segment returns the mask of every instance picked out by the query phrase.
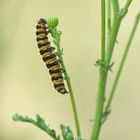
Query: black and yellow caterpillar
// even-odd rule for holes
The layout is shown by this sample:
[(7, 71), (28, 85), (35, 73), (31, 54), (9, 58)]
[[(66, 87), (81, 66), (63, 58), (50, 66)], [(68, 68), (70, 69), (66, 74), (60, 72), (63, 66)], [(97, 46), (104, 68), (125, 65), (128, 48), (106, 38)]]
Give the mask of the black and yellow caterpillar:
[(36, 38), (38, 45), (39, 50), (43, 60), (46, 64), (46, 65), (49, 70), (54, 87), (59, 93), (63, 94), (68, 93), (65, 87), (62, 74), (63, 72), (63, 71), (60, 65), (60, 61), (58, 60), (55, 52), (54, 51), (54, 47), (50, 46), (50, 42), (48, 40), (48, 35), (49, 31), (48, 30), (47, 21), (45, 19), (41, 18), (38, 22), (36, 28), (37, 31), (36, 32), (37, 38)]

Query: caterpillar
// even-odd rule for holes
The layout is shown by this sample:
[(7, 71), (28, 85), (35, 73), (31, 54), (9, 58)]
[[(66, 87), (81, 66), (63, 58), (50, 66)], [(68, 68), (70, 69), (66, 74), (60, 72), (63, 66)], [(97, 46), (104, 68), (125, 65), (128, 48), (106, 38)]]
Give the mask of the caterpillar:
[(44, 61), (46, 65), (49, 70), (49, 73), (51, 77), (51, 79), (53, 83), (54, 87), (59, 93), (63, 94), (68, 93), (65, 87), (65, 86), (62, 74), (63, 72), (63, 71), (60, 65), (60, 62), (57, 58), (56, 54), (54, 50), (54, 47), (51, 46), (49, 40), (48, 42), (48, 37), (49, 29), (48, 31), (47, 21), (45, 19), (41, 18), (38, 22), (36, 26), (36, 34), (37, 38), (36, 38), (39, 50), (43, 60)]

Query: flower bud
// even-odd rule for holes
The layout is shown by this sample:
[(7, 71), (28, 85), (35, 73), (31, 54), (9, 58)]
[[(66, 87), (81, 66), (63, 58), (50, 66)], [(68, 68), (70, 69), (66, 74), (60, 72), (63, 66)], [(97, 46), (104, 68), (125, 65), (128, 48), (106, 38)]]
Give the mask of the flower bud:
[(55, 28), (58, 24), (58, 18), (56, 17), (51, 17), (47, 19), (47, 23), (50, 28)]

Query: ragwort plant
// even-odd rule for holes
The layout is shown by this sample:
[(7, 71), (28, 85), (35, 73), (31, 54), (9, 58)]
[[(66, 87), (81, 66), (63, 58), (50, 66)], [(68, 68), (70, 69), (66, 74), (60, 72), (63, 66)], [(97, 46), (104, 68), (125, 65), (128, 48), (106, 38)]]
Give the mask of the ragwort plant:
[[(100, 67), (99, 68), (99, 84), (98, 88), (97, 101), (95, 115), (93, 118), (93, 126), (91, 135), (90, 140), (99, 140), (99, 135), (104, 122), (106, 122), (111, 111), (111, 106), (112, 100), (114, 96), (119, 79), (131, 45), (132, 41), (140, 20), (140, 11), (137, 15), (134, 22), (128, 41), (125, 46), (125, 49), (122, 56), (112, 87), (111, 87), (109, 96), (106, 102), (105, 103), (106, 89), (106, 85), (109, 71), (112, 71), (112, 67), (114, 63), (112, 61), (112, 57), (114, 49), (115, 44), (117, 41), (117, 37), (119, 30), (119, 29), (124, 18), (127, 14), (130, 6), (132, 2), (132, 0), (127, 0), (125, 3), (124, 7), (120, 10), (119, 0), (101, 0), (101, 55), (99, 60), (98, 58), (95, 65)], [(57, 56), (60, 61), (61, 69), (62, 67), (64, 77), (68, 90), (74, 117), (76, 132), (76, 136), (74, 136), (71, 129), (67, 126), (63, 124), (60, 125), (61, 131), (61, 135), (56, 133), (55, 129), (51, 129), (48, 125), (46, 125), (44, 120), (41, 116), (37, 114), (36, 116), (36, 120), (34, 120), (28, 116), (24, 116), (17, 114), (13, 115), (13, 120), (18, 121), (20, 121), (30, 123), (36, 126), (48, 134), (52, 139), (57, 140), (83, 140), (80, 129), (80, 125), (75, 101), (73, 89), (71, 83), (71, 81), (66, 68), (63, 58), (63, 51), (60, 44), (61, 40), (61, 31), (57, 29), (58, 23), (58, 18), (54, 17), (51, 17), (47, 19), (47, 24), (49, 28), (49, 31), (53, 39), (53, 42), (57, 50), (56, 55), (57, 53)]]

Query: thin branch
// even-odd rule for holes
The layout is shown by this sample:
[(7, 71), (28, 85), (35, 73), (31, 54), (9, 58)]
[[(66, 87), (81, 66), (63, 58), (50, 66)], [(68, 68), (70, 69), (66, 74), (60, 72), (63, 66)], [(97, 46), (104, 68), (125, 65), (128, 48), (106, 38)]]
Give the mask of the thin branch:
[(105, 108), (105, 112), (109, 112), (110, 106), (112, 102), (112, 100), (114, 96), (116, 88), (118, 84), (118, 82), (120, 78), (120, 76), (122, 72), (122, 70), (124, 66), (124, 64), (126, 60), (128, 53), (129, 50), (133, 39), (137, 28), (138, 26), (138, 24), (140, 20), (140, 12), (137, 16), (131, 32), (130, 36), (126, 45), (126, 47), (120, 63), (120, 65), (116, 75), (115, 78), (112, 88), (110, 94), (107, 104)]
[(116, 39), (119, 29), (122, 19), (124, 18), (128, 11), (128, 9), (132, 1), (133, 0), (128, 0), (126, 3), (125, 7), (121, 10), (119, 9), (119, 5), (118, 0), (112, 0), (113, 12), (114, 14), (113, 19), (113, 23), (111, 32), (110, 36), (108, 40), (106, 55), (106, 61), (108, 64), (109, 65), (113, 54), (114, 46), (114, 45), (116, 41)]
[(111, 0), (107, 0), (107, 26), (108, 32), (107, 30), (109, 36), (111, 29)]
[(124, 9), (128, 9), (130, 5), (133, 0), (127, 0), (126, 5), (125, 3)]
[[(64, 63), (62, 55), (59, 55), (59, 58), (61, 61), (62, 70), (63, 68), (65, 70), (64, 74), (66, 82), (68, 87), (70, 98), (72, 108), (74, 117), (75, 123), (77, 134), (77, 136), (81, 136), (80, 127), (79, 119), (78, 118), (78, 114), (76, 106), (75, 98), (74, 97), (73, 88), (72, 87), (70, 78), (66, 69), (65, 63)], [(60, 41), (58, 41), (57, 45), (56, 43), (58, 54), (62, 54), (61, 46), (60, 45)]]
[(101, 4), (102, 2), (101, 7), (101, 18), (102, 22), (101, 27), (101, 61), (104, 62), (105, 58), (105, 42), (106, 36), (105, 38), (106, 31), (106, 27), (105, 29), (106, 25), (106, 21), (105, 23), (106, 16), (105, 9), (105, 0), (101, 0)]
[[(66, 68), (62, 55), (62, 49), (60, 43), (61, 35), (61, 31), (58, 31), (56, 27), (53, 28), (49, 27), (50, 32), (53, 38), (53, 41), (57, 48), (57, 53), (58, 57), (61, 62), (61, 64), (60, 62), (62, 68), (64, 71), (64, 78), (65, 78), (68, 89), (69, 94), (70, 96), (70, 100), (71, 104), (74, 117), (75, 125), (78, 138), (79, 137), (81, 136), (80, 125), (79, 121), (78, 114), (76, 106), (76, 102), (75, 101), (73, 89), (71, 83), (71, 81)], [(57, 19), (53, 19), (53, 16), (51, 20), (51, 18), (49, 19), (48, 20), (48, 24), (49, 22), (50, 20), (53, 24), (53, 20), (55, 20)]]

